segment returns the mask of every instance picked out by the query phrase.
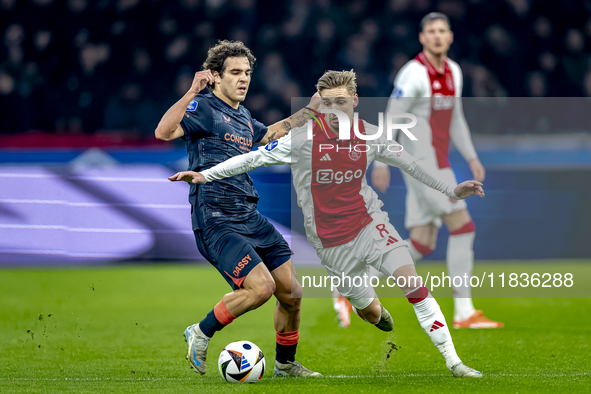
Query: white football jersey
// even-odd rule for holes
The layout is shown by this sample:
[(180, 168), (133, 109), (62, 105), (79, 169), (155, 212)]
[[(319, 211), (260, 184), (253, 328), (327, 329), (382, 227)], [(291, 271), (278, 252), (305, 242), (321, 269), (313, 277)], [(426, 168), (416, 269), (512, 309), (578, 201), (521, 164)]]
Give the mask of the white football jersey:
[(462, 72), (458, 64), (450, 59), (446, 59), (444, 72), (440, 73), (431, 65), (422, 51), (417, 57), (404, 65), (396, 76), (394, 83), (394, 89), (388, 104), (387, 113), (411, 113), (417, 117), (417, 125), (409, 130), (418, 139), (414, 142), (405, 134), (399, 132), (397, 140), (410, 153), (418, 159), (435, 168), (444, 168), (451, 167), (448, 158), (450, 140), (467, 161), (477, 157), (463, 112), (461, 97), (463, 82)]
[[(318, 124), (314, 124), (312, 140), (308, 138), (307, 126), (294, 129), (289, 134), (254, 151), (234, 157), (209, 169), (202, 172), (207, 182), (232, 176), (248, 171), (263, 165), (290, 164), (299, 205), (303, 211), (307, 238), (314, 248), (327, 248), (345, 244), (354, 239), (372, 220), (373, 215), (380, 212), (382, 204), (377, 195), (367, 184), (365, 174), (372, 161), (379, 160), (389, 165), (395, 166), (427, 185), (446, 194), (450, 198), (458, 199), (453, 190), (453, 186), (437, 180), (420, 167), (415, 158), (405, 151), (401, 151), (398, 144), (386, 141), (385, 135), (374, 141), (364, 141), (359, 139), (341, 140), (334, 134)], [(378, 131), (378, 127), (359, 120), (358, 126), (360, 134), (375, 135)]]

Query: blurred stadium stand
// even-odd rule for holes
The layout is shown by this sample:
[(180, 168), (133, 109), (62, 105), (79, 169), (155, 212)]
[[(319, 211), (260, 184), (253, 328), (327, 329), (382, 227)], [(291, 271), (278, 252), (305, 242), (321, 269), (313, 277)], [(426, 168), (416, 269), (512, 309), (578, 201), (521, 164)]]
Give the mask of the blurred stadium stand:
[[(591, 244), (587, 240), (591, 195), (591, 138), (588, 121), (591, 91), (591, 3), (584, 1), (498, 0), (431, 0), (352, 1), (308, 0), (270, 1), (243, 0), (0, 0), (0, 200), (0, 265), (41, 264), (89, 264), (126, 259), (199, 259), (191, 230), (186, 185), (170, 184), (165, 178), (175, 170), (187, 168), (185, 146), (155, 140), (152, 134), (162, 114), (189, 88), (194, 72), (200, 69), (208, 48), (223, 38), (245, 41), (258, 59), (245, 106), (260, 120), (268, 125), (289, 115), (292, 97), (312, 96), (317, 78), (327, 69), (356, 69), (360, 97), (386, 97), (391, 93), (392, 81), (400, 67), (422, 49), (417, 39), (419, 19), (432, 10), (448, 14), (456, 37), (449, 56), (460, 63), (464, 73), (464, 107), (479, 155), (487, 170), (486, 199), (470, 199), (469, 206), (476, 223), (475, 259), (591, 258)], [(289, 171), (284, 166), (256, 169), (252, 174), (261, 198), (258, 209), (285, 230), (291, 226), (301, 232), (301, 211), (294, 206)], [(404, 187), (399, 172), (394, 171), (388, 195), (381, 195), (392, 222), (403, 235)], [(450, 158), (459, 180), (470, 177), (467, 165), (454, 150)], [(443, 229), (431, 259), (444, 259), (447, 236)]]
[(92, 133), (102, 130), (124, 130), (127, 135), (150, 138), (161, 114), (188, 89), (194, 72), (200, 69), (208, 48), (219, 38), (241, 40), (251, 48), (258, 59), (246, 105), (259, 120), (270, 124), (288, 115), (291, 97), (313, 95), (316, 79), (327, 69), (355, 69), (358, 74), (359, 94), (368, 98), (390, 95), (393, 78), (401, 66), (421, 50), (417, 37), (420, 18), (435, 9), (448, 14), (456, 37), (449, 56), (459, 62), (465, 74), (464, 97), (588, 96), (591, 92), (590, 52), (591, 46), (591, 3), (586, 1), (501, 0), (493, 2), (482, 0), (354, 0), (348, 1), (312, 0), (182, 0), (178, 2), (159, 0), (0, 0), (1, 42), (0, 49), (0, 106), (4, 115), (0, 118), (0, 134), (39, 130), (60, 134)]

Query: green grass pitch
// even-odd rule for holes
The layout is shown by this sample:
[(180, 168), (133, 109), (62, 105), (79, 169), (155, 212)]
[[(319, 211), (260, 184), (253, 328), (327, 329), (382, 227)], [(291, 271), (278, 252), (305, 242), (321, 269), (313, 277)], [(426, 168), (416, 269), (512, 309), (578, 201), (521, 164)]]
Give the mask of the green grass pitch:
[[(500, 330), (451, 330), (457, 351), (466, 364), (483, 371), (483, 379), (454, 379), (444, 366), (443, 359), (418, 325), (411, 306), (403, 299), (381, 300), (395, 318), (395, 333), (383, 333), (353, 315), (351, 329), (340, 329), (335, 322), (331, 299), (304, 299), (297, 360), (326, 376), (318, 379), (274, 379), (271, 374), (274, 357), (273, 301), (243, 316), (213, 338), (210, 345), (207, 375), (200, 376), (192, 371), (184, 359), (186, 348), (182, 335), (185, 328), (203, 317), (229, 289), (217, 272), (208, 266), (162, 264), (74, 269), (0, 269), (0, 393), (59, 392), (135, 393), (148, 391), (178, 393), (184, 392), (203, 393), (248, 392), (275, 393), (319, 392), (326, 393), (360, 392), (373, 393), (381, 392), (552, 393), (591, 392), (591, 299), (479, 299), (475, 305), (490, 317), (505, 321), (506, 327)], [(226, 344), (244, 338), (260, 346), (267, 358), (266, 374), (260, 383), (232, 385), (222, 380), (217, 370), (217, 357)], [(439, 299), (444, 315), (451, 321), (452, 299)], [(389, 340), (398, 346), (387, 359)]]

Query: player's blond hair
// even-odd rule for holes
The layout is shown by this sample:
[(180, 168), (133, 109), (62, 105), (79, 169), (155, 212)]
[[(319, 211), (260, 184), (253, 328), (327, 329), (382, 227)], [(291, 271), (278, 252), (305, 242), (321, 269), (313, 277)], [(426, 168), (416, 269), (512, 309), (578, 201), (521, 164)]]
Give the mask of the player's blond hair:
[(324, 90), (333, 89), (341, 87), (346, 87), (347, 91), (351, 96), (355, 96), (357, 87), (356, 78), (356, 74), (353, 70), (347, 71), (335, 71), (333, 70), (327, 71), (320, 77), (316, 86), (318, 92), (320, 93)]

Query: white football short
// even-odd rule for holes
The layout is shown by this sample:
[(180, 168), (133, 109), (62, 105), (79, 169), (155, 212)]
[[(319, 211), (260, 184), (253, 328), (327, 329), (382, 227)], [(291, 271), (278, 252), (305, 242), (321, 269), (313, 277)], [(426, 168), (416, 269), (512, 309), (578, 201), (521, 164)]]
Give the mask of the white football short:
[(399, 253), (393, 252), (403, 246), (408, 247), (407, 243), (389, 222), (387, 213), (381, 212), (373, 216), (373, 221), (366, 226), (354, 239), (345, 244), (329, 248), (323, 248), (316, 251), (318, 256), (330, 275), (341, 279), (340, 283), (335, 282), (337, 288), (341, 295), (348, 299), (355, 308), (359, 310), (365, 309), (377, 296), (370, 282), (371, 276), (377, 274), (370, 267), (388, 276), (392, 275), (395, 270), (405, 265), (415, 264), (406, 247)]
[[(447, 214), (467, 208), (465, 200), (455, 200), (438, 191), (427, 186), (403, 172), (402, 175), (407, 188), (406, 203), (405, 228), (409, 229), (416, 226), (425, 225), (432, 223), (439, 228), (442, 224), (441, 216)], [(429, 172), (437, 179), (445, 182), (454, 186), (458, 185), (456, 178), (451, 168), (437, 169), (429, 169)]]

